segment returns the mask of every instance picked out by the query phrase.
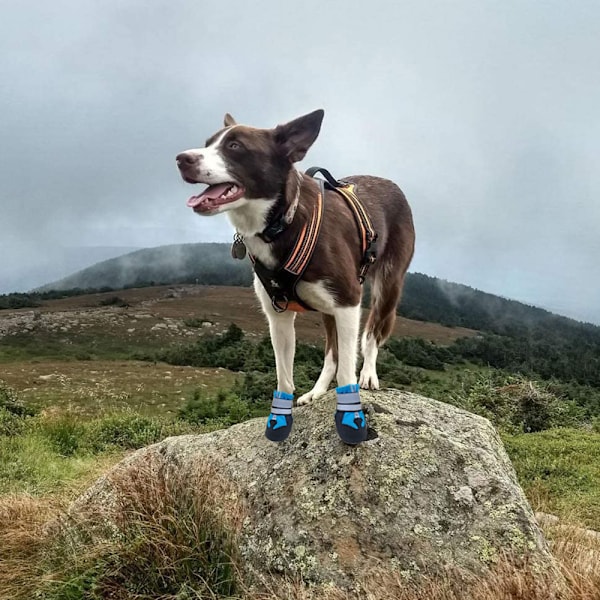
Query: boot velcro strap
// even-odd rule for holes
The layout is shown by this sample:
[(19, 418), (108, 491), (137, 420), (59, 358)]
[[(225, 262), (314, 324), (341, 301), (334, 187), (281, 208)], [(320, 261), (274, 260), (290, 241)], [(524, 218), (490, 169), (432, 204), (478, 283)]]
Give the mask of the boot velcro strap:
[(362, 405), (359, 401), (359, 403), (348, 404), (342, 403), (338, 403), (336, 408), (340, 411), (347, 412), (357, 412), (362, 410)]
[(293, 404), (293, 400), (285, 400), (274, 398), (272, 402), (272, 407), (274, 408), (287, 409), (291, 409)]
[(336, 388), (337, 402), (337, 410), (348, 412), (356, 412), (362, 410), (362, 405), (361, 403), (358, 384), (349, 384), (349, 385), (338, 387)]

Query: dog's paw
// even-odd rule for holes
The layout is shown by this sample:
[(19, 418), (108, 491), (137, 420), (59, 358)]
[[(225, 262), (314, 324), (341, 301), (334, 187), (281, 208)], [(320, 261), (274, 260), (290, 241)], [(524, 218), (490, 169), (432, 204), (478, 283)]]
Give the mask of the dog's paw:
[(322, 396), (326, 392), (314, 388), (313, 389), (299, 397), (297, 401), (297, 406), (307, 405), (311, 404), (313, 400), (315, 400)]
[(362, 369), (359, 380), (359, 386), (363, 389), (379, 390), (379, 380), (377, 375), (375, 371), (368, 370)]

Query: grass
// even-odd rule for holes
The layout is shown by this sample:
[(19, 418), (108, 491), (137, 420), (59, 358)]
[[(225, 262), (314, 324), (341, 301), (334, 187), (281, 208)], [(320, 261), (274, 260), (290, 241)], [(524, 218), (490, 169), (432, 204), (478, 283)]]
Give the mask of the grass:
[[(545, 531), (565, 582), (560, 586), (554, 572), (541, 573), (504, 557), (484, 576), (448, 571), (445, 575), (408, 582), (399, 572), (374, 568), (367, 579), (357, 582), (355, 590), (344, 590), (331, 585), (311, 585), (266, 574), (260, 586), (253, 586), (240, 569), (237, 541), (246, 510), (236, 490), (220, 477), (217, 469), (209, 463), (198, 464), (192, 472), (166, 472), (162, 464), (148, 460), (144, 466), (133, 471), (125, 466), (111, 475), (111, 482), (119, 491), (116, 504), (93, 506), (67, 518), (62, 504), (21, 495), (0, 497), (0, 561), (4, 567), (0, 572), (0, 597), (23, 600), (35, 597), (46, 600), (155, 599), (163, 600), (217, 598), (248, 600), (477, 600), (596, 600), (600, 595), (600, 541), (573, 527), (548, 525)], [(119, 523), (119, 535), (108, 525), (111, 521)]]
[(561, 428), (527, 434), (502, 436), (505, 446), (518, 475), (519, 480), (535, 509), (545, 512), (555, 514), (566, 520), (582, 523), (591, 528), (600, 530), (600, 433), (578, 429)]
[(92, 419), (83, 419), (77, 414), (41, 415), (25, 418), (22, 431), (17, 435), (0, 436), (0, 494), (15, 493), (25, 493), (36, 496), (55, 494), (60, 496), (63, 491), (78, 487), (81, 480), (87, 480), (90, 473), (98, 473), (99, 466), (107, 466), (122, 458), (126, 451), (151, 444), (171, 435), (207, 431), (211, 428), (191, 424), (184, 421), (142, 416), (132, 411), (109, 414)]
[[(129, 451), (173, 434), (207, 430), (265, 413), (274, 384), (272, 357), (268, 343), (259, 340), (265, 328), (250, 291), (237, 288), (234, 302), (225, 289), (204, 289), (202, 298), (193, 293), (156, 299), (156, 290), (126, 290), (114, 301), (114, 294), (44, 303), (43, 311), (84, 309), (86, 301), (93, 313), (101, 302), (114, 318), (104, 328), (96, 322), (86, 329), (54, 330), (37, 329), (0, 339), (2, 378), (19, 393), (4, 388), (0, 421), (0, 598), (217, 598), (228, 594), (248, 600), (295, 598), (328, 600), (375, 599), (488, 600), (499, 598), (550, 599), (546, 580), (503, 563), (484, 581), (473, 581), (469, 594), (449, 579), (421, 582), (421, 590), (410, 589), (395, 573), (379, 573), (365, 583), (362, 596), (333, 588), (307, 588), (297, 582), (274, 580), (262, 592), (250, 591), (233, 566), (237, 508), (231, 505), (232, 515), (206, 514), (190, 494), (180, 493), (158, 477), (155, 488), (145, 489), (132, 479), (124, 509), (127, 533), (121, 540), (81, 546), (48, 535), (47, 524), (61, 514), (69, 501)], [(425, 344), (406, 343), (381, 350), (381, 383), (415, 391), (491, 418), (500, 429), (522, 486), (535, 509), (558, 515), (564, 521), (600, 529), (600, 433), (592, 429), (593, 414), (585, 409), (588, 389), (537, 382), (473, 364), (428, 364)], [(600, 586), (596, 566), (600, 550), (564, 527), (547, 531), (569, 586), (563, 600), (600, 599)], [(316, 346), (298, 344), (296, 376), (299, 392), (306, 391), (318, 375), (323, 352)], [(466, 332), (399, 319), (396, 334), (421, 336), (437, 342), (449, 342)], [(299, 319), (299, 339), (313, 342), (321, 338), (322, 328), (314, 314)], [(189, 347), (166, 329), (151, 331), (154, 324), (175, 319), (190, 330)], [(247, 331), (245, 339), (222, 345), (217, 339), (231, 321)], [(136, 355), (151, 358), (161, 352), (173, 362), (195, 360), (198, 367), (132, 359)], [(216, 367), (216, 354), (234, 369), (242, 369), (243, 374)], [(418, 359), (413, 367), (398, 361), (396, 355)], [(144, 308), (149, 299), (154, 302), (151, 313)], [(214, 323), (212, 328), (199, 327), (204, 320)]]
[(130, 409), (148, 416), (167, 416), (176, 414), (188, 396), (200, 388), (207, 394), (213, 394), (221, 389), (231, 387), (238, 377), (233, 373), (221, 368), (194, 368), (139, 361), (107, 360), (82, 362), (58, 360), (46, 360), (41, 362), (19, 361), (6, 365), (2, 371), (2, 377), (8, 385), (18, 390), (21, 398), (31, 407), (52, 412), (75, 412), (87, 417), (95, 417), (104, 413)]
[[(156, 463), (149, 460), (143, 468), (118, 470), (111, 475), (111, 480), (122, 492), (114, 510), (109, 514), (102, 506), (83, 513), (80, 517), (66, 516), (61, 506), (23, 496), (6, 497), (0, 500), (0, 559), (7, 568), (0, 571), (0, 597), (22, 599), (35, 597), (50, 600), (117, 598), (155, 599), (212, 598), (229, 596), (234, 588), (237, 574), (234, 567), (237, 549), (235, 542), (244, 514), (228, 482), (222, 480), (213, 466), (199, 464), (193, 473), (172, 472), (168, 474)], [(116, 536), (111, 528), (105, 526), (110, 518), (119, 523), (120, 534)]]

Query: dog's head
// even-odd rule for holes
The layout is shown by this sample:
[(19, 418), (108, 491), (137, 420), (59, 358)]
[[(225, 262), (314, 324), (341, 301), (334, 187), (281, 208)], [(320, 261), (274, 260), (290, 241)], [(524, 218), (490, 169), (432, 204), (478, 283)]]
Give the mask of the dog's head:
[(324, 113), (322, 109), (271, 129), (259, 129), (237, 124), (230, 114), (226, 114), (223, 128), (207, 140), (205, 147), (186, 151), (179, 154), (176, 159), (182, 178), (187, 182), (209, 184), (205, 191), (188, 199), (188, 205), (200, 214), (211, 215), (237, 208), (256, 200), (275, 199), (282, 191), (293, 163), (302, 160), (319, 133)]

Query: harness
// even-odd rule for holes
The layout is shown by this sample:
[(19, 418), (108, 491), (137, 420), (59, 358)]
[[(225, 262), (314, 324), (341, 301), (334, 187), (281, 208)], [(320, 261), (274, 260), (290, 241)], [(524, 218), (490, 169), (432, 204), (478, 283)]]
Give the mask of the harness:
[[(310, 262), (319, 238), (323, 217), (325, 189), (334, 190), (343, 197), (354, 216), (359, 232), (361, 242), (362, 258), (358, 276), (360, 284), (364, 283), (369, 267), (375, 262), (377, 255), (376, 244), (377, 236), (369, 216), (355, 193), (356, 184), (335, 180), (327, 170), (319, 167), (313, 167), (306, 171), (307, 175), (314, 178), (317, 173), (321, 173), (325, 179), (315, 178), (319, 185), (318, 197), (309, 220), (304, 224), (293, 248), (283, 265), (274, 269), (269, 269), (253, 256), (249, 255), (255, 272), (271, 299), (274, 310), (279, 313), (288, 310), (299, 312), (316, 310), (298, 298), (296, 288)], [(244, 243), (236, 236), (232, 252), (235, 257), (239, 257), (235, 245)], [(278, 226), (280, 233), (284, 230)]]

